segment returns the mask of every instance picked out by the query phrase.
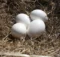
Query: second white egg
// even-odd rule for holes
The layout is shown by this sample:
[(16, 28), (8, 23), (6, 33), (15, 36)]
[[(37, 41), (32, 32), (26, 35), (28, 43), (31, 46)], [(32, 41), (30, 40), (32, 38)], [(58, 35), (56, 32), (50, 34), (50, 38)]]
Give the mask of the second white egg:
[(19, 23), (17, 22), (21, 22), (24, 23), (27, 27), (30, 23), (30, 19), (28, 15), (23, 13), (21, 13), (17, 15), (16, 18), (16, 22)]

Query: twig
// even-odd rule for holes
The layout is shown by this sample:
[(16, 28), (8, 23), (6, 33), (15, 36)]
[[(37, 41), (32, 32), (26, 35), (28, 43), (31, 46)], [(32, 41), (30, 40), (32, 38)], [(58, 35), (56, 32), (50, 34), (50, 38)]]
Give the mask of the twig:
[(16, 56), (20, 57), (18, 56), (25, 57), (54, 57), (52, 56), (47, 56), (37, 55), (33, 55), (21, 54), (18, 52), (13, 53), (15, 52), (0, 52), (0, 55), (9, 56)]
[(25, 57), (31, 57), (29, 55), (25, 54), (21, 54), (18, 52), (13, 53), (15, 52), (0, 52), (0, 55), (11, 56), (16, 56), (20, 57), (18, 56)]

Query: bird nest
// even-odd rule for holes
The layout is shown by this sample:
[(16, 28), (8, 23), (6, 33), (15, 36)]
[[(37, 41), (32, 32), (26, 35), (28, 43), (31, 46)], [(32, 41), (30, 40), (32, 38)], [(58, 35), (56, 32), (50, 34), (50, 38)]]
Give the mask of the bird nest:
[[(60, 53), (60, 21), (59, 17), (60, 19), (60, 14), (59, 10), (60, 2), (59, 0), (58, 1), (56, 0), (52, 1), (54, 0), (1, 0), (0, 3), (0, 52), (19, 52), (23, 54), (27, 54), (32, 55), (32, 54), (41, 55), (54, 55), (58, 57)], [(41, 9), (45, 11), (48, 15), (49, 19), (46, 23), (46, 32), (41, 35), (35, 39), (36, 38), (32, 38), (32, 41), (31, 38), (28, 36), (26, 36), (25, 39), (17, 39), (12, 36), (11, 37), (10, 31), (11, 33), (11, 27), (15, 22), (15, 17), (17, 14), (22, 12), (28, 14), (29, 16), (29, 13), (34, 9)]]

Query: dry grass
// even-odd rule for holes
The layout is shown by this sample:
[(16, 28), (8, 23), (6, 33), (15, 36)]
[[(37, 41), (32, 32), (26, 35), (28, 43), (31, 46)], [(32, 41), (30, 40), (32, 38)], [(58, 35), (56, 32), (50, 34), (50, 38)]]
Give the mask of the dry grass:
[[(0, 0), (0, 52), (19, 52), (25, 54), (30, 54), (45, 55), (54, 55), (58, 57), (60, 53), (60, 0)], [(11, 27), (15, 22), (15, 17), (17, 14), (22, 12), (28, 14), (29, 16), (29, 13), (34, 9), (41, 9), (45, 11), (48, 15), (49, 19), (47, 23), (46, 21), (46, 32), (42, 35), (36, 39), (33, 39), (31, 42), (31, 40), (27, 35), (25, 41), (21, 40), (22, 39), (17, 39), (13, 37), (10, 35)]]

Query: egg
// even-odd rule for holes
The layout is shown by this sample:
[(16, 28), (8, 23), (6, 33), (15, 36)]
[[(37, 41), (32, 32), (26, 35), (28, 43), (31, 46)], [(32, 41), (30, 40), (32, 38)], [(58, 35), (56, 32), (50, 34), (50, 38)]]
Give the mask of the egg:
[(47, 14), (43, 11), (39, 9), (37, 9), (33, 10), (30, 14), (30, 17), (32, 20), (39, 19), (43, 20), (45, 23), (48, 19)]
[(30, 19), (28, 15), (23, 13), (21, 13), (17, 15), (16, 18), (16, 22), (19, 23), (24, 23), (27, 27), (30, 23)]
[(25, 36), (27, 31), (26, 26), (25, 24), (21, 23), (17, 23), (13, 25), (11, 31), (12, 36), (19, 38)]
[(43, 33), (44, 31), (45, 33), (45, 24), (42, 20), (38, 19), (33, 20), (30, 24), (27, 32), (27, 34), (32, 37), (36, 37)]

